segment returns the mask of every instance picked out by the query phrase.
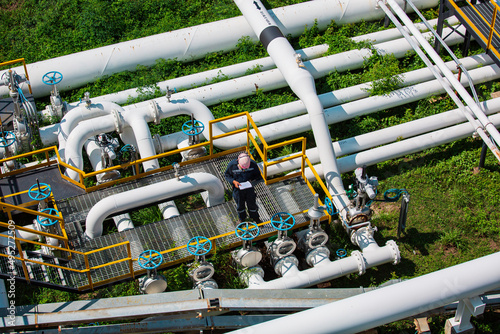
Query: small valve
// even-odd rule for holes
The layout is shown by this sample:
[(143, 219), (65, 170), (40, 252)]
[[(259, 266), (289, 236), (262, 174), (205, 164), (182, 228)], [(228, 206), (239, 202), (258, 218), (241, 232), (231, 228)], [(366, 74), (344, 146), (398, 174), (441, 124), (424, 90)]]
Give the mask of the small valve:
[(142, 293), (150, 294), (163, 292), (167, 287), (167, 283), (165, 278), (157, 273), (157, 269), (163, 262), (163, 258), (162, 254), (155, 250), (146, 250), (140, 254), (137, 261), (140, 267), (147, 270), (147, 275), (139, 278), (139, 288)]
[(252, 240), (258, 236), (260, 232), (258, 225), (254, 223), (248, 222), (243, 222), (238, 224), (235, 230), (235, 235), (242, 239), (243, 243), (242, 248), (238, 250), (233, 253), (233, 258), (235, 262), (244, 268), (247, 268), (255, 266), (260, 262), (262, 258), (262, 254), (254, 247), (252, 247)]
[(212, 278), (215, 272), (215, 270), (212, 263), (206, 261), (205, 256), (207, 254), (212, 250), (212, 242), (207, 238), (200, 235), (189, 240), (186, 246), (189, 253), (195, 256), (195, 260), (188, 272), (194, 283), (194, 288), (207, 289), (217, 289), (218, 287), (216, 282)]
[(291, 229), (295, 224), (295, 218), (290, 213), (284, 212), (279, 212), (272, 216), (271, 220), (271, 224), (278, 232), (277, 239), (272, 242), (268, 247), (267, 251), (275, 270), (278, 275), (282, 275), (290, 266), (292, 264), (298, 265), (298, 259), (292, 254), (296, 248), (296, 244), (294, 240), (287, 236), (287, 231)]
[(175, 88), (172, 90), (171, 90), (168, 85), (166, 91), (166, 96), (169, 103), (171, 101), (171, 97), (173, 93), (177, 93), (177, 90)]

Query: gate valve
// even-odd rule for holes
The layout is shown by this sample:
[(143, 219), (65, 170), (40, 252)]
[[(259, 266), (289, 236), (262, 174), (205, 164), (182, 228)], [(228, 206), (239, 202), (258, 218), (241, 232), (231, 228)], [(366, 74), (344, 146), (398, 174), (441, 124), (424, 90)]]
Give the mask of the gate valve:
[(252, 246), (251, 240), (252, 240), (258, 236), (260, 232), (258, 225), (254, 223), (248, 222), (243, 222), (238, 224), (235, 230), (235, 235), (240, 238), (243, 242), (242, 248), (236, 251), (233, 255), (234, 260), (240, 265), (245, 268), (256, 266), (262, 259), (262, 255), (256, 248)]
[[(324, 206), (319, 206), (319, 195), (315, 194), (314, 206), (308, 210), (308, 215), (311, 219), (308, 229), (296, 233), (299, 241), (298, 244), (301, 249), (307, 254), (312, 250), (324, 246), (328, 241), (328, 237), (327, 233), (322, 230), (320, 226), (320, 220), (324, 215), (324, 210), (328, 211), (328, 205)], [(325, 201), (326, 204), (326, 199), (330, 199), (326, 196)]]
[(189, 121), (185, 122), (182, 126), (182, 132), (187, 135), (189, 136), (189, 145), (194, 145), (199, 143), (199, 135), (204, 131), (205, 127), (203, 123), (197, 120), (196, 120), (192, 117), (193, 118)]
[(163, 292), (167, 287), (167, 283), (165, 278), (157, 273), (157, 268), (162, 264), (164, 259), (162, 254), (155, 250), (146, 250), (141, 253), (137, 259), (138, 265), (142, 268), (147, 270), (147, 274), (139, 279), (139, 288), (142, 293), (150, 294)]
[(197, 236), (189, 240), (186, 246), (189, 253), (195, 256), (195, 262), (191, 266), (188, 272), (194, 283), (194, 288), (209, 289), (214, 289), (218, 288), (217, 283), (212, 278), (215, 272), (215, 270), (212, 263), (206, 261), (205, 256), (207, 254), (212, 250), (212, 243), (208, 238), (201, 236)]
[(296, 243), (291, 238), (287, 236), (287, 231), (291, 229), (295, 224), (295, 218), (290, 213), (284, 212), (280, 212), (273, 215), (271, 219), (271, 225), (278, 231), (276, 240), (274, 240), (268, 248), (268, 252), (274, 265), (281, 259), (289, 256), (295, 251), (296, 247)]

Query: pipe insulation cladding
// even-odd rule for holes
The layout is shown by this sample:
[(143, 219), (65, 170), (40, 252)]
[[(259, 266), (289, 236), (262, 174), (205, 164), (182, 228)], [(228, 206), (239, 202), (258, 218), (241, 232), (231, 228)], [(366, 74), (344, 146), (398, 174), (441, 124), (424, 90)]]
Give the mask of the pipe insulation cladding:
[(494, 264), (500, 263), (500, 251), (487, 256), (415, 278), (321, 306), (231, 332), (235, 334), (266, 333), (272, 333), (345, 334), (357, 333), (432, 310), (466, 298), (472, 298), (493, 290), (500, 288), (500, 266)]
[[(42, 83), (42, 76), (49, 71), (57, 71), (62, 73), (64, 77), (63, 81), (58, 85), (58, 89), (62, 91), (73, 89), (94, 81), (103, 76), (110, 75), (123, 71), (132, 71), (139, 65), (150, 66), (154, 64), (157, 59), (176, 59), (180, 61), (190, 61), (201, 58), (210, 53), (234, 50), (241, 36), (250, 36), (254, 41), (258, 41), (250, 27), (242, 16), (232, 18), (186, 28), (71, 54), (27, 65), (34, 98), (50, 95), (51, 86)], [(315, 0), (284, 7), (276, 8), (269, 11), (283, 33), (287, 35), (297, 36), (303, 33), (305, 26), (311, 26), (316, 19), (319, 27), (323, 31), (333, 19), (339, 25), (367, 20), (374, 20), (384, 18), (384, 13), (376, 5), (376, 1), (370, 0)], [(413, 0), (418, 8), (430, 8), (438, 5), (439, 0)], [(0, 86), (0, 96), (8, 95), (8, 89)], [(24, 73), (24, 68), (20, 66), (13, 69), (18, 73)], [(5, 72), (1, 70), (0, 77)], [(404, 0), (397, 0), (402, 4)]]
[(168, 180), (116, 194), (104, 198), (94, 205), (87, 215), (86, 224), (85, 236), (90, 239), (98, 237), (102, 235), (102, 225), (105, 218), (114, 213), (120, 212), (160, 201), (165, 201), (171, 198), (196, 191), (200, 190), (204, 190), (208, 192), (207, 206), (209, 207), (224, 203), (224, 188), (221, 181), (214, 175), (206, 173), (193, 173), (181, 177)]
[(304, 104), (307, 110), (315, 141), (320, 151), (320, 158), (324, 167), (326, 184), (330, 194), (334, 195), (335, 205), (339, 210), (348, 206), (349, 201), (345, 193), (341, 177), (337, 167), (335, 154), (331, 145), (331, 138), (322, 105), (316, 91), (314, 78), (304, 65), (271, 16), (259, 0), (251, 2), (242, 0), (234, 0), (240, 10), (277, 66), (289, 86)]

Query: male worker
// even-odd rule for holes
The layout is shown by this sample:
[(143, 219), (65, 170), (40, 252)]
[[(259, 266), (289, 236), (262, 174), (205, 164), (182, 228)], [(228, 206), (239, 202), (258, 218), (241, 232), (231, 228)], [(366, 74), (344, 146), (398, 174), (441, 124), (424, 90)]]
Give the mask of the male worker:
[(232, 184), (233, 190), (233, 197), (236, 203), (239, 220), (239, 223), (245, 221), (246, 215), (245, 202), (248, 209), (249, 215), (257, 224), (261, 223), (259, 216), (257, 203), (256, 202), (256, 196), (252, 182), (263, 180), (260, 171), (256, 162), (252, 160), (248, 154), (245, 152), (239, 155), (238, 158), (229, 163), (224, 175), (227, 181)]

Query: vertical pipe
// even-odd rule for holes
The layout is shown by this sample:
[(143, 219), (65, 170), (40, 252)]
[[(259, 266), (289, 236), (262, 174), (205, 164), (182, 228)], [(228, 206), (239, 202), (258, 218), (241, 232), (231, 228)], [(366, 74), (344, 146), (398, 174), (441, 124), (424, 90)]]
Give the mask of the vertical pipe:
[(252, 2), (243, 0), (233, 0), (236, 4), (273, 60), (292, 90), (303, 102), (308, 112), (315, 140), (320, 152), (320, 158), (325, 168), (325, 178), (328, 189), (335, 199), (337, 208), (345, 208), (349, 202), (345, 194), (340, 174), (337, 167), (336, 159), (331, 142), (331, 138), (322, 105), (317, 95), (313, 76), (305, 67), (300, 58), (284, 36), (260, 0), (256, 0)]

